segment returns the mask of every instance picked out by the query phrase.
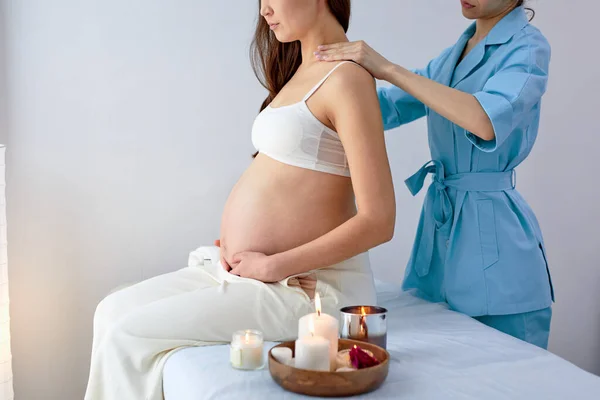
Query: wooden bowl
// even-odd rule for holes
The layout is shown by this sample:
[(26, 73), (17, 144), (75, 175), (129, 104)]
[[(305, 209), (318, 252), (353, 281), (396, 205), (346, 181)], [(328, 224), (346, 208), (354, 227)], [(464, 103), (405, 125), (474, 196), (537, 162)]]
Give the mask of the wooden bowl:
[[(338, 351), (352, 348), (355, 344), (365, 350), (370, 350), (381, 363), (372, 367), (346, 372), (327, 372), (298, 369), (278, 362), (272, 355), (272, 348), (269, 352), (268, 356), (269, 370), (272, 377), (282, 388), (295, 393), (311, 396), (328, 397), (340, 397), (351, 396), (370, 392), (378, 388), (387, 377), (389, 368), (389, 353), (382, 348), (373, 344), (353, 340), (339, 339)], [(294, 355), (295, 342), (291, 341), (282, 343), (274, 347), (286, 347), (291, 349)]]

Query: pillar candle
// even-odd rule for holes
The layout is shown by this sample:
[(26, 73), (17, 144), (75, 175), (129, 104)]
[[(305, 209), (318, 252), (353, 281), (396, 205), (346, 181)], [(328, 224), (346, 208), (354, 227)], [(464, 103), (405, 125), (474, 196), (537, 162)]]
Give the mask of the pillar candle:
[(310, 335), (311, 329), (314, 329), (314, 336), (320, 336), (328, 340), (330, 346), (328, 350), (330, 365), (330, 370), (335, 371), (337, 365), (336, 358), (338, 350), (339, 326), (339, 320), (329, 315), (321, 312), (321, 306), (319, 294), (316, 292), (315, 299), (315, 304), (316, 312), (314, 313), (308, 314), (300, 318), (298, 326), (298, 338), (303, 338)]
[(330, 371), (329, 348), (331, 343), (326, 339), (319, 336), (305, 336), (305, 337), (297, 339), (295, 343), (295, 368), (320, 371)]

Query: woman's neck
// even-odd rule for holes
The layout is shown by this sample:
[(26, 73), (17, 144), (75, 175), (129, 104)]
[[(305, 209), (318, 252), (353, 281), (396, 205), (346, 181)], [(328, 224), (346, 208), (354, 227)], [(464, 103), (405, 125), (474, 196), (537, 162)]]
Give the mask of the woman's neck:
[(330, 44), (341, 42), (348, 42), (348, 39), (342, 27), (333, 16), (330, 16), (322, 18), (322, 22), (318, 23), (315, 28), (310, 31), (305, 37), (300, 40), (302, 56), (302, 65), (306, 66), (318, 62), (315, 57), (314, 53), (319, 45)]

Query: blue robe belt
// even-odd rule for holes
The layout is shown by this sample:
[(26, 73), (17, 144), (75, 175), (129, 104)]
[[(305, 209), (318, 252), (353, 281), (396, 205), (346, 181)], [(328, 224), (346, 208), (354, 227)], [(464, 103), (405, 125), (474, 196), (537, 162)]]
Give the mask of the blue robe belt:
[(413, 254), (411, 258), (416, 271), (419, 276), (424, 276), (428, 274), (432, 260), (436, 230), (442, 231), (449, 237), (450, 231), (453, 221), (454, 210), (446, 189), (451, 188), (458, 190), (456, 202), (456, 210), (460, 211), (465, 198), (465, 194), (470, 191), (485, 192), (494, 192), (515, 189), (515, 171), (511, 170), (503, 172), (482, 172), (462, 173), (445, 176), (443, 164), (439, 161), (433, 160), (427, 163), (413, 175), (404, 182), (413, 196), (420, 192), (424, 184), (425, 177), (431, 173), (433, 177), (433, 181), (427, 192), (423, 208), (421, 226), (421, 236), (416, 239), (420, 241), (415, 245)]

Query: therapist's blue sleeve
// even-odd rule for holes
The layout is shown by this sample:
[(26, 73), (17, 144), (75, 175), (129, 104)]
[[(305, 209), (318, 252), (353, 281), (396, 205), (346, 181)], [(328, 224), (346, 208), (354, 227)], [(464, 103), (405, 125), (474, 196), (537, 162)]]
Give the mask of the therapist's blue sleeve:
[(495, 138), (489, 141), (485, 141), (469, 132), (466, 133), (468, 139), (479, 149), (486, 152), (494, 152), (507, 138), (512, 132), (519, 128), (527, 128), (523, 125), (531, 122), (532, 111), (539, 107), (542, 95), (546, 92), (551, 49), (547, 41), (540, 35), (539, 37), (525, 36), (513, 45), (496, 72), (485, 84), (482, 90), (474, 94), (488, 116), (493, 127)]
[[(395, 86), (391, 86), (377, 89), (378, 95), (384, 126), (384, 130), (389, 130), (423, 117), (426, 113), (426, 109), (423, 103), (418, 100), (404, 91)], [(418, 73), (416, 70), (412, 72)]]
[[(426, 108), (424, 104), (411, 95), (396, 86), (391, 86), (387, 87), (379, 87), (377, 91), (385, 130), (393, 129), (404, 124), (409, 123), (426, 115)], [(430, 61), (426, 67), (422, 69), (412, 70), (412, 72), (430, 79), (435, 79), (452, 48), (451, 47), (446, 49), (436, 58)]]

